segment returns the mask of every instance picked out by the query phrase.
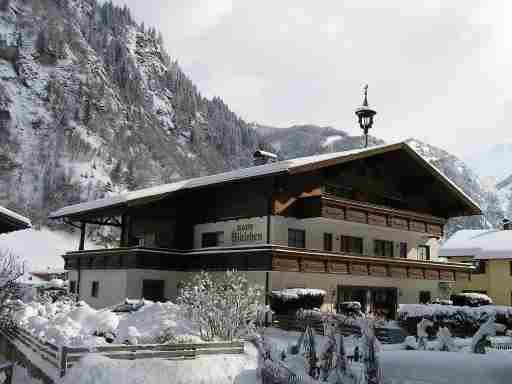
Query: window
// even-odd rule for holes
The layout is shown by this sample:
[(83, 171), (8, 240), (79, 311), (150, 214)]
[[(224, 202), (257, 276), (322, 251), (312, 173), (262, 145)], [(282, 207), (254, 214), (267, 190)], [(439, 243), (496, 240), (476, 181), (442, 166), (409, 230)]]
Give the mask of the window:
[(224, 243), (224, 233), (222, 232), (207, 232), (202, 234), (201, 245), (203, 247), (211, 247), (222, 246)]
[(293, 247), (301, 248), (305, 248), (305, 231), (303, 230), (292, 229), (288, 229), (288, 246)]
[(431, 292), (429, 291), (420, 291), (419, 296), (419, 300), (420, 304), (426, 304), (430, 302), (431, 298)]
[(419, 245), (418, 248), (418, 260), (426, 261), (430, 260), (430, 246), (424, 245)]
[(142, 290), (142, 297), (149, 300), (154, 301), (158, 301), (162, 302), (165, 301), (164, 296), (164, 280), (143, 279), (143, 283)]
[(407, 258), (407, 253), (408, 249), (407, 244), (408, 243), (402, 242), (400, 244), (400, 252), (399, 254), (400, 258)]
[(375, 256), (389, 257), (393, 257), (394, 254), (393, 249), (393, 243), (392, 241), (382, 240), (374, 240), (374, 252)]
[(70, 293), (76, 293), (76, 281), (72, 281), (74, 280), (70, 281), (70, 285), (69, 287)]
[(474, 274), (486, 274), (486, 261), (482, 260), (478, 260), (475, 264), (476, 269), (474, 272)]
[(331, 233), (324, 233), (324, 250), (327, 251), (332, 251), (333, 249), (333, 237)]
[(340, 251), (344, 253), (349, 253), (362, 254), (363, 252), (363, 239), (358, 237), (344, 236), (340, 236)]
[(97, 298), (99, 293), (99, 282), (97, 281), (93, 281), (91, 285), (91, 297)]

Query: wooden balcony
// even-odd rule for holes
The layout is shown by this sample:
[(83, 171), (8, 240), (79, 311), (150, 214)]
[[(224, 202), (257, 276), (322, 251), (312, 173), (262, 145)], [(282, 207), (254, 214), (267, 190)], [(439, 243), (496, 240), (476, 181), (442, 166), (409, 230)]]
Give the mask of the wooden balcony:
[(424, 233), (437, 237), (442, 237), (443, 233), (443, 227), (446, 222), (445, 219), (415, 212), (390, 208), (342, 198), (336, 196), (323, 194), (325, 195), (302, 198), (298, 203), (297, 211), (299, 217), (304, 218), (322, 217), (331, 219), (340, 220), (396, 229)]
[(386, 258), (344, 254), (274, 245), (255, 245), (251, 246), (207, 248), (185, 251), (142, 248), (138, 247), (70, 252), (64, 255), (66, 269), (144, 269), (178, 271), (198, 271), (202, 270), (221, 271), (232, 269), (243, 271), (273, 271), (315, 273), (346, 274), (351, 275), (451, 281), (470, 278), (472, 267), (466, 264), (414, 260), (410, 259)]

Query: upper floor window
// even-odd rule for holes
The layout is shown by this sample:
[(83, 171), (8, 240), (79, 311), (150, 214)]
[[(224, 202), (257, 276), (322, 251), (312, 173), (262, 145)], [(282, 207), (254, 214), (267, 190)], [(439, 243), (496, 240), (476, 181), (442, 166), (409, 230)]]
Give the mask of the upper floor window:
[(324, 250), (327, 251), (332, 251), (333, 249), (333, 237), (331, 233), (324, 233)]
[(375, 256), (389, 257), (393, 257), (394, 255), (393, 243), (392, 241), (382, 240), (374, 240), (374, 252)]
[(418, 260), (426, 261), (430, 260), (430, 246), (426, 245), (419, 245), (418, 248)]
[(399, 248), (400, 253), (399, 254), (400, 258), (407, 258), (408, 248), (407, 243), (403, 242), (400, 242), (400, 250)]
[(477, 274), (485, 274), (486, 272), (486, 261), (482, 260), (478, 260), (475, 264), (476, 270), (472, 273)]
[(207, 232), (202, 234), (201, 242), (201, 246), (204, 247), (211, 247), (222, 246), (224, 243), (224, 233), (222, 232)]
[(305, 248), (305, 230), (292, 229), (288, 229), (288, 246), (292, 247), (301, 248)]
[(349, 253), (362, 254), (363, 252), (363, 239), (358, 237), (346, 236), (340, 236), (340, 251), (344, 253)]

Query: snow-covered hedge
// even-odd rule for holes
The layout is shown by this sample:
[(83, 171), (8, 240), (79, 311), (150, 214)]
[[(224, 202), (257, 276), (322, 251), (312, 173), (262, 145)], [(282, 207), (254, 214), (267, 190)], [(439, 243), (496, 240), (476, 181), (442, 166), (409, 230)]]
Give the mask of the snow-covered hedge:
[(425, 305), (423, 304), (403, 304), (399, 306), (399, 320), (402, 327), (406, 328), (409, 333), (416, 334), (416, 324), (424, 318), (434, 321), (434, 328), (430, 332), (435, 333), (439, 327), (448, 327), (453, 334), (460, 336), (472, 336), (484, 322), (491, 316), (496, 317), (496, 322), (512, 329), (512, 307), (491, 305), (478, 307), (458, 306), (434, 304)]
[(118, 314), (109, 309), (97, 310), (93, 309), (84, 302), (75, 303), (56, 301), (58, 302), (43, 304), (38, 302), (20, 303), (21, 308), (15, 315), (16, 324), (32, 334), (57, 345), (78, 346), (90, 346), (106, 344), (108, 339), (117, 343), (123, 343), (127, 342), (131, 344), (150, 343), (158, 343), (162, 336), (171, 333), (176, 341), (183, 340), (197, 342), (201, 341), (199, 334), (191, 322), (180, 317), (180, 307), (170, 302), (164, 303), (154, 303), (146, 300), (143, 306), (137, 312)]
[(320, 289), (315, 289), (295, 288), (293, 289), (286, 289), (278, 291), (272, 291), (270, 298), (270, 304), (271, 308), (276, 314), (293, 313), (300, 309), (306, 309), (321, 308), (326, 292)]
[(462, 306), (477, 307), (487, 305), (492, 305), (493, 303), (492, 299), (487, 295), (481, 293), (470, 292), (466, 293), (459, 293), (451, 295), (451, 300), (454, 306)]

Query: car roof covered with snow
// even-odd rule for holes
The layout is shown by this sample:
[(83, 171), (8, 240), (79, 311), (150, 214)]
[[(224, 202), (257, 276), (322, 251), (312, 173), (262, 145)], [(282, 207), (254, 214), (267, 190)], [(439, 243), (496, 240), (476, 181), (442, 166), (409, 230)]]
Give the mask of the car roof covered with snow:
[(24, 229), (31, 227), (31, 221), (27, 218), (23, 216), (4, 207), (0, 206), (0, 233), (8, 232), (17, 230)]
[(439, 253), (440, 257), (456, 257), (469, 256), (478, 259), (512, 259), (512, 230), (490, 229), (485, 229), (481, 230), (460, 230), (450, 237), (442, 246)]
[(186, 191), (204, 187), (280, 174), (296, 174), (369, 157), (380, 154), (397, 150), (404, 150), (410, 154), (463, 201), (468, 210), (474, 215), (481, 215), (481, 209), (475, 202), (436, 168), (426, 160), (404, 141), (397, 143), (333, 153), (322, 154), (274, 162), (207, 176), (188, 179), (176, 182), (129, 192), (124, 194), (64, 207), (50, 214), (50, 218), (54, 219), (77, 215), (81, 215), (104, 209), (134, 205), (139, 201), (149, 199), (162, 198), (177, 192)]

